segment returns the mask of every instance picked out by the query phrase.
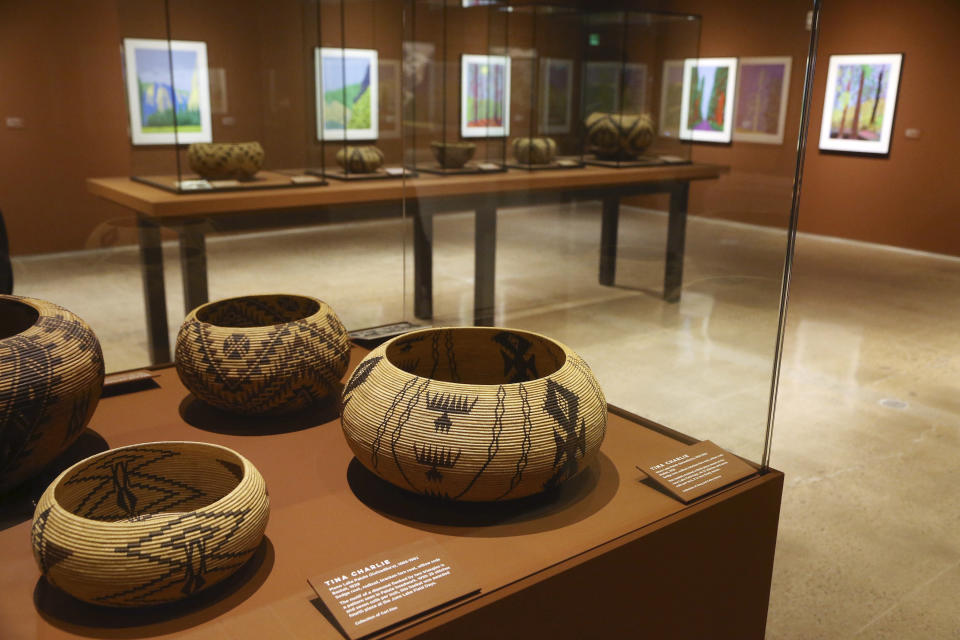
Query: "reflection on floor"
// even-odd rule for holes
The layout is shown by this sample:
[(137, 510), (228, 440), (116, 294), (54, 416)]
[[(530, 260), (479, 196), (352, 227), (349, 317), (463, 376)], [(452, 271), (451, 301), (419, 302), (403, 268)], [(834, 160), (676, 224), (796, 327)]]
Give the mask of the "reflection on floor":
[[(956, 594), (960, 592), (960, 495), (953, 482), (960, 442), (960, 401), (955, 382), (960, 376), (960, 352), (955, 324), (960, 297), (960, 261), (804, 236), (799, 240), (771, 464), (787, 473), (767, 638), (958, 638)], [(660, 300), (666, 219), (657, 213), (626, 209), (621, 219), (617, 287), (597, 284), (599, 208), (582, 205), (561, 208), (509, 210), (498, 216), (496, 323), (544, 332), (567, 343), (590, 361), (612, 403), (757, 460), (762, 456), (785, 232), (690, 218), (683, 297), (678, 305)], [(211, 298), (267, 291), (306, 293), (328, 300), (351, 329), (409, 318), (412, 267), (402, 250), (409, 226), (396, 219), (311, 229), (208, 239)], [(86, 318), (101, 337), (110, 371), (141, 366), (147, 359), (137, 253), (129, 248), (15, 260), (16, 293), (53, 300)], [(472, 317), (473, 216), (456, 214), (436, 218), (434, 264), (435, 324), (468, 323)], [(183, 316), (176, 246), (165, 247), (169, 323), (173, 338)]]

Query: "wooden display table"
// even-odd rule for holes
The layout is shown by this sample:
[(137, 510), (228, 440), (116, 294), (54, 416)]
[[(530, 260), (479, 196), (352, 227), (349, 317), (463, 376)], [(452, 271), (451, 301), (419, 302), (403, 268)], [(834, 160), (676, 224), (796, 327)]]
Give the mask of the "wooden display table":
[(606, 285), (614, 285), (620, 199), (634, 194), (669, 193), (670, 207), (665, 263), (664, 298), (672, 302), (679, 300), (682, 276), (688, 193), (691, 180), (716, 179), (728, 169), (717, 165), (687, 164), (621, 169), (594, 167), (541, 172), (513, 170), (503, 173), (440, 176), (331, 183), (325, 186), (289, 188), (262, 188), (234, 191), (173, 193), (126, 178), (89, 178), (86, 185), (90, 193), (134, 210), (137, 218), (150, 354), (152, 363), (170, 362), (160, 228), (169, 226), (178, 232), (184, 295), (185, 313), (208, 300), (205, 236), (207, 232), (315, 224), (332, 220), (349, 220), (365, 216), (382, 216), (392, 205), (397, 212), (406, 197), (407, 213), (414, 220), (414, 315), (425, 320), (432, 316), (432, 266), (433, 214), (471, 209), (476, 212), (474, 304), (475, 325), (490, 325), (493, 321), (497, 208), (569, 201), (600, 200), (604, 204), (600, 237), (599, 282)]
[[(30, 548), (30, 506), (5, 504), (0, 539), (0, 636), (7, 640), (77, 637), (122, 638), (180, 635), (207, 639), (313, 638), (339, 640), (342, 636), (325, 616), (306, 580), (334, 567), (429, 538), (443, 545), (480, 587), (481, 592), (372, 636), (376, 638), (675, 638), (763, 638), (783, 477), (777, 470), (757, 474), (686, 506), (653, 487), (634, 466), (641, 455), (673, 450), (678, 441), (667, 433), (611, 412), (606, 439), (596, 462), (552, 497), (517, 503), (445, 506), (388, 486), (355, 461), (342, 435), (335, 407), (288, 419), (233, 418), (207, 408), (185, 391), (173, 369), (158, 370), (157, 388), (103, 399), (78, 447), (98, 449), (159, 440), (205, 441), (232, 447), (256, 465), (268, 483), (272, 512), (262, 547), (239, 573), (193, 599), (151, 610), (104, 609), (74, 601), (40, 579)], [(354, 349), (353, 366), (364, 353)]]

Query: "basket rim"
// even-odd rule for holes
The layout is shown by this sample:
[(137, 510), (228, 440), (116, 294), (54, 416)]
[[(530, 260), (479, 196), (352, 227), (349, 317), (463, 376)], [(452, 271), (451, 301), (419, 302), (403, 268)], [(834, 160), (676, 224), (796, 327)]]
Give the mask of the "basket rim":
[[(379, 346), (368, 354), (364, 359), (368, 358), (377, 351), (382, 350), (383, 358), (381, 364), (385, 363), (403, 375), (431, 381), (433, 383), (458, 387), (486, 388), (493, 389), (501, 387), (512, 388), (520, 385), (543, 384), (550, 378), (556, 376), (569, 367), (573, 366), (571, 362), (571, 355), (576, 355), (574, 351), (565, 344), (553, 338), (534, 331), (498, 326), (483, 326), (459, 325), (455, 326), (427, 327), (398, 335)], [(396, 341), (415, 334), (449, 330), (504, 331), (524, 334), (540, 338), (558, 347), (564, 356), (563, 362), (553, 372), (522, 382), (482, 383), (456, 382), (439, 380), (405, 371), (392, 362), (387, 355), (388, 348)]]
[(60, 310), (76, 319), (80, 319), (76, 314), (51, 302), (41, 299), (11, 294), (0, 294), (0, 305), (6, 302), (14, 304), (20, 304), (33, 310), (39, 315), (30, 325), (21, 331), (4, 337), (0, 337), (0, 345), (11, 338), (29, 336), (38, 331), (38, 324), (42, 318), (50, 316), (53, 311)]
[[(323, 300), (309, 295), (280, 292), (261, 292), (228, 297), (209, 301), (191, 310), (184, 320), (184, 324), (191, 320), (207, 326), (225, 330), (240, 331), (248, 331), (308, 320), (321, 317), (325, 309), (332, 310), (331, 306)], [(283, 297), (298, 298), (318, 303), (317, 311), (304, 317), (279, 323), (260, 325), (249, 327), (233, 327), (211, 323), (198, 318), (198, 313), (212, 306), (235, 300), (250, 298), (266, 298), (269, 297)]]
[[(143, 525), (143, 521), (109, 521), (86, 518), (78, 515), (62, 506), (57, 498), (56, 492), (66, 476), (79, 466), (106, 455), (129, 449), (153, 446), (174, 445), (192, 445), (225, 451), (235, 456), (240, 460), (243, 470), (243, 476), (230, 491), (215, 501), (196, 509), (183, 513), (193, 513), (214, 508), (228, 500), (232, 500), (238, 492), (245, 490), (246, 486), (255, 482), (259, 473), (254, 465), (244, 456), (229, 447), (212, 443), (195, 441), (169, 440), (138, 443), (108, 449), (78, 461), (59, 474), (45, 490), (44, 494), (48, 494), (53, 509), (57, 511), (59, 517), (71, 519), (88, 527), (100, 527), (121, 533), (124, 529), (139, 530)], [(165, 515), (163, 512), (152, 515), (160, 516)]]

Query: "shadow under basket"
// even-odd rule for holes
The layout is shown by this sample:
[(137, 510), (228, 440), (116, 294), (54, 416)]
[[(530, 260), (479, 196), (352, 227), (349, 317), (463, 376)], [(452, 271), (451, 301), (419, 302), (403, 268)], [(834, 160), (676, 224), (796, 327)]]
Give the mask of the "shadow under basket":
[(136, 607), (168, 603), (188, 597), (223, 580), (243, 566), (260, 545), (269, 516), (269, 499), (263, 476), (246, 458), (226, 447), (196, 442), (155, 442), (121, 447), (87, 458), (64, 471), (45, 491), (35, 510), (31, 535), (34, 557), (46, 581), (76, 598), (93, 604), (120, 607)]

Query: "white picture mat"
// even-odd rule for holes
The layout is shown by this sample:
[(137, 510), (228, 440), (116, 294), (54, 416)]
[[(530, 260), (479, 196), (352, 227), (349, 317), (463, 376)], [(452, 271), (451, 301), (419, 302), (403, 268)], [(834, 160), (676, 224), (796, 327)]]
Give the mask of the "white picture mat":
[[(314, 49), (317, 129), (317, 139), (323, 141), (368, 140), (374, 140), (378, 138), (379, 97), (378, 56), (377, 50), (330, 47), (317, 48)], [(324, 60), (342, 60), (347, 57), (362, 58), (368, 60), (370, 67), (370, 128), (347, 128), (345, 123), (344, 129), (324, 129), (324, 97), (322, 68)]]
[[(211, 107), (206, 43), (199, 41), (180, 41), (172, 40), (124, 38), (123, 42), (125, 75), (132, 145), (143, 145), (188, 144), (198, 142), (212, 142)], [(197, 53), (198, 92), (201, 120), (201, 132), (144, 132), (141, 116), (140, 92), (135, 54), (138, 49), (149, 49), (167, 52), (174, 51), (184, 51)], [(169, 79), (173, 87), (173, 78)]]
[[(505, 137), (509, 135), (510, 113), (510, 90), (511, 82), (510, 78), (511, 60), (510, 56), (490, 55), (463, 54), (461, 60), (461, 106), (460, 113), (462, 137)], [(468, 68), (472, 65), (483, 65), (500, 65), (504, 66), (503, 109), (502, 126), (467, 127), (467, 103), (468, 95), (467, 84)]]
[[(783, 57), (750, 57), (740, 58), (739, 66), (741, 70), (738, 74), (742, 81), (743, 75), (742, 70), (744, 66), (779, 64), (783, 66), (784, 70), (780, 94), (780, 101), (777, 131), (774, 135), (757, 132), (737, 132), (735, 124), (733, 132), (733, 140), (740, 141), (770, 144), (783, 144), (785, 122), (792, 64), (792, 58), (788, 56)], [(736, 98), (734, 102), (734, 117), (737, 118), (736, 109), (739, 104), (739, 93), (743, 86), (738, 86)]]
[[(564, 134), (570, 132), (572, 104), (573, 76), (574, 68), (572, 59), (543, 58), (540, 62), (540, 84), (541, 88), (540, 129), (541, 133), (550, 134)], [(564, 92), (564, 99), (565, 110), (562, 124), (549, 124), (549, 110), (551, 91), (551, 87), (549, 83), (549, 76), (552, 68), (565, 68), (567, 72), (567, 85)]]
[[(903, 54), (866, 54), (864, 55), (834, 55), (830, 57), (820, 134), (819, 149), (878, 154), (887, 154), (889, 150), (898, 92), (898, 90)], [(877, 141), (830, 138), (831, 121), (836, 94), (836, 81), (840, 66), (852, 64), (891, 64), (891, 72), (887, 91), (884, 97), (885, 103), (880, 139)]]
[[(735, 106), (734, 101), (736, 83), (737, 57), (724, 57), (722, 58), (706, 58), (684, 59), (684, 68), (679, 138), (686, 140), (727, 143), (731, 141), (732, 135), (733, 114)], [(693, 68), (717, 66), (725, 66), (729, 69), (726, 87), (727, 102), (725, 104), (723, 129), (719, 131), (707, 131), (690, 129), (687, 125), (689, 114), (689, 99), (692, 89), (692, 76)]]

